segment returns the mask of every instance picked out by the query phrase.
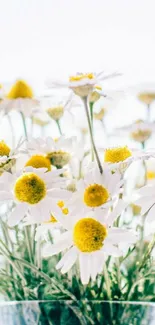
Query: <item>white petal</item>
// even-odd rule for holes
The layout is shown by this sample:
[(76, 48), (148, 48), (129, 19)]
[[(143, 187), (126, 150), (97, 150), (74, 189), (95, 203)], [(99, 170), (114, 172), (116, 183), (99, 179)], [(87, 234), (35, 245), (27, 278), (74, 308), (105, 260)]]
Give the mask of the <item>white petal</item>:
[(107, 222), (108, 226), (112, 225), (115, 219), (123, 212), (126, 207), (127, 207), (128, 203), (124, 202), (121, 198), (116, 205), (113, 210), (110, 214), (107, 219)]
[(61, 240), (58, 242), (52, 245), (51, 244), (47, 245), (43, 251), (43, 256), (46, 257), (54, 255), (59, 253), (72, 246), (72, 237), (70, 232), (67, 232), (62, 235), (61, 236)]
[(146, 198), (148, 197), (145, 197), (141, 198), (135, 201), (134, 203), (140, 206), (141, 206), (142, 210), (141, 208), (141, 215), (144, 215), (150, 208), (155, 202), (155, 198), (154, 197)]
[(71, 197), (72, 193), (70, 191), (61, 189), (55, 189), (57, 188), (50, 190), (48, 190), (48, 195), (54, 198), (57, 198), (58, 200), (69, 199)]
[(105, 254), (106, 252), (106, 254), (111, 256), (118, 257), (123, 255), (123, 252), (111, 243), (108, 241), (104, 243), (103, 250)]
[[(77, 258), (78, 254), (76, 247), (72, 247), (63, 257), (63, 262), (61, 258), (61, 263), (61, 273), (64, 274), (68, 272), (74, 264)], [(59, 266), (60, 269), (60, 264), (58, 263), (59, 265), (56, 266), (57, 269), (58, 267)]]
[(80, 272), (81, 280), (82, 284), (86, 285), (87, 284), (89, 283), (91, 273), (90, 270), (90, 253), (80, 253), (79, 256)]
[(134, 243), (136, 242), (137, 238), (135, 234), (134, 234), (132, 230), (123, 229), (112, 227), (114, 228), (110, 228), (108, 233), (108, 237), (107, 242), (109, 239), (111, 243), (116, 244), (121, 242)]
[(155, 221), (155, 203), (153, 206), (149, 211), (146, 217), (147, 222), (151, 222)]
[(13, 200), (13, 196), (11, 192), (0, 192), (0, 201), (11, 200)]
[(25, 203), (20, 203), (22, 204), (18, 204), (11, 213), (9, 217), (8, 224), (11, 227), (17, 225), (24, 217), (28, 209), (28, 205)]
[(96, 277), (100, 270), (101, 261), (104, 260), (104, 255), (100, 252), (94, 252), (96, 253), (92, 253), (91, 256), (91, 266), (90, 270), (91, 272), (91, 277), (94, 282), (96, 279)]

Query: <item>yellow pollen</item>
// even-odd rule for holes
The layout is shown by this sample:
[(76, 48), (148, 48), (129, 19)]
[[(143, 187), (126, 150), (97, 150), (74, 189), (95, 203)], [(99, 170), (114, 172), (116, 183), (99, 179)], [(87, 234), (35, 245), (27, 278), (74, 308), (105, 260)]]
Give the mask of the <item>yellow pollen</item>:
[(63, 208), (64, 206), (64, 202), (62, 201), (58, 201), (57, 203), (58, 207)]
[(14, 187), (14, 193), (17, 200), (22, 202), (26, 202), (30, 204), (36, 204), (42, 200), (46, 195), (46, 186), (43, 180), (37, 175), (33, 173), (25, 173), (17, 179), (17, 180)]
[(107, 229), (106, 227), (99, 222), (91, 218), (85, 218), (80, 220), (79, 220), (74, 227), (73, 236), (74, 243), (81, 252), (91, 252), (99, 250), (103, 247), (103, 243), (108, 234)]
[(132, 156), (132, 154), (130, 150), (129, 150), (127, 146), (123, 146), (125, 147), (120, 147), (116, 148), (106, 149), (104, 156), (104, 161), (106, 162), (113, 163), (117, 163), (123, 161)]
[(59, 150), (61, 151), (50, 152), (52, 153), (47, 154), (47, 157), (50, 161), (52, 165), (57, 167), (58, 168), (63, 167), (63, 166), (68, 164), (70, 161), (71, 157), (70, 153), (66, 152)]
[(94, 79), (95, 77), (93, 73), (88, 73), (84, 74), (78, 74), (74, 76), (71, 76), (69, 79), (70, 82), (79, 81), (83, 80), (84, 79)]
[(33, 92), (31, 88), (26, 82), (22, 80), (18, 80), (12, 87), (10, 91), (7, 95), (8, 100), (9, 99), (26, 98), (32, 99), (33, 97)]
[(25, 166), (32, 166), (34, 168), (47, 168), (49, 172), (51, 169), (51, 165), (50, 160), (46, 157), (39, 155), (35, 155), (33, 156), (26, 162)]
[(62, 211), (64, 215), (68, 215), (69, 211), (68, 208), (63, 208)]
[(0, 156), (9, 156), (11, 150), (3, 140), (1, 141), (0, 142)]
[(84, 202), (85, 204), (90, 207), (96, 207), (100, 206), (105, 203), (106, 203), (109, 197), (109, 194), (107, 189), (101, 185), (97, 184), (93, 184), (86, 188), (84, 192), (84, 198), (83, 196)]
[(150, 180), (155, 178), (155, 171), (153, 171), (149, 170), (151, 171), (147, 171), (147, 179)]

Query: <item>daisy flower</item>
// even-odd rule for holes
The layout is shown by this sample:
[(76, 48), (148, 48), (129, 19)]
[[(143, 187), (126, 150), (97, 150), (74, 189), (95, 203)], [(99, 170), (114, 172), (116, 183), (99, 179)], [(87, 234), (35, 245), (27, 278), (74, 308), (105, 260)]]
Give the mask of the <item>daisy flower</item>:
[(66, 165), (70, 162), (73, 148), (74, 138), (75, 137), (69, 138), (65, 138), (63, 135), (59, 138), (54, 140), (54, 139), (50, 137), (44, 138), (46, 139), (39, 138), (33, 139), (27, 143), (27, 149), (28, 153), (32, 155), (34, 153), (38, 155), (40, 154), (48, 159), (52, 165), (58, 168), (60, 168)]
[(126, 126), (119, 128), (116, 129), (118, 135), (122, 136), (120, 135), (128, 134), (132, 140), (142, 143), (142, 144), (150, 138), (153, 132), (155, 132), (155, 123), (151, 122), (141, 121), (143, 120), (137, 120), (136, 122)]
[(149, 106), (151, 104), (152, 104), (153, 101), (155, 101), (155, 93), (153, 92), (143, 92), (138, 94), (138, 99), (143, 103)]
[(36, 106), (40, 105), (39, 104), (39, 102), (34, 96), (34, 94), (32, 88), (23, 80), (17, 80), (12, 86), (8, 93), (4, 96), (3, 95), (3, 99), (0, 103), (0, 109), (4, 110), (6, 114), (10, 112), (12, 110), (16, 110), (24, 114), (25, 117), (31, 116), (33, 111), (37, 111)]
[(44, 101), (43, 104), (44, 108), (46, 111), (49, 117), (56, 121), (59, 121), (67, 111), (68, 112), (72, 115), (71, 110), (73, 106), (74, 105), (78, 106), (80, 104), (74, 100), (73, 99), (73, 94), (71, 93), (68, 97), (67, 99), (59, 101), (57, 100), (56, 99), (55, 103), (51, 97), (51, 100), (49, 99), (46, 100), (48, 101)]
[(23, 142), (24, 141), (20, 140), (16, 147), (17, 148), (12, 149), (6, 144), (4, 140), (1, 140), (0, 143), (0, 174), (4, 172), (5, 171), (9, 170), (15, 163), (16, 162), (16, 158), (19, 156), (20, 152), (19, 150)]
[(129, 230), (116, 228), (112, 226), (114, 219), (121, 213), (125, 206), (123, 201), (116, 206), (113, 211), (108, 214), (104, 210), (97, 211), (101, 213), (95, 213), (78, 217), (77, 215), (73, 214), (68, 217), (70, 218), (64, 218), (62, 213), (58, 208), (56, 213), (59, 219), (66, 231), (60, 236), (60, 240), (56, 243), (52, 245), (48, 244), (44, 248), (43, 254), (45, 257), (54, 255), (67, 250), (67, 251), (56, 266), (56, 269), (60, 269), (63, 274), (68, 272), (76, 262), (78, 259), (79, 263), (81, 280), (83, 284), (88, 284), (90, 279), (95, 280), (97, 275), (102, 272), (104, 263), (107, 256), (119, 256), (123, 255), (122, 246), (123, 243), (130, 245), (136, 241), (136, 236)]
[(142, 150), (133, 149), (129, 149), (128, 146), (119, 146), (121, 147), (116, 147), (106, 148), (104, 151), (104, 163), (109, 165), (109, 166), (112, 170), (116, 170), (120, 172), (122, 174), (124, 173), (131, 163), (137, 160), (148, 159), (152, 156), (153, 158), (154, 153), (142, 151)]
[(48, 81), (47, 83), (50, 88), (56, 87), (63, 88), (68, 88), (72, 90), (75, 94), (81, 97), (87, 97), (93, 90), (96, 84), (98, 84), (98, 82), (102, 80), (103, 81), (107, 79), (115, 77), (120, 75), (118, 73), (114, 73), (110, 75), (104, 75), (104, 73), (102, 72), (100, 73), (77, 73), (76, 75), (70, 76), (68, 81), (66, 82), (52, 81)]
[(60, 198), (64, 199), (68, 195), (68, 191), (59, 188), (65, 183), (65, 179), (59, 176), (63, 170), (55, 170), (51, 172), (45, 173), (46, 169), (35, 169), (31, 167), (27, 167), (24, 172), (17, 173), (13, 174), (6, 172), (0, 177), (0, 200), (4, 202), (10, 200), (16, 203), (15, 207), (10, 214), (8, 223), (11, 227), (17, 224), (24, 218), (26, 214), (30, 214), (31, 216), (32, 223), (38, 223), (44, 221), (48, 221), (52, 207), (53, 202), (57, 202)]
[(122, 183), (121, 178), (119, 173), (112, 174), (108, 168), (105, 168), (102, 175), (97, 166), (89, 169), (91, 170), (86, 172), (84, 178), (79, 180), (76, 184), (77, 191), (73, 193), (71, 198), (68, 203), (68, 208), (73, 210), (75, 214), (79, 212), (77, 211), (81, 211), (81, 213), (88, 212), (92, 210), (103, 208), (108, 208), (112, 203), (114, 199), (119, 194)]

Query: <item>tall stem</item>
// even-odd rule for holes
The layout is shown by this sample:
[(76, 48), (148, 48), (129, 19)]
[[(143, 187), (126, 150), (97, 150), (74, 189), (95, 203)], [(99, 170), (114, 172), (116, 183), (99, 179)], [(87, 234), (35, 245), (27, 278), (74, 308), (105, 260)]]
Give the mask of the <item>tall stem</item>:
[(7, 114), (7, 117), (8, 121), (12, 136), (12, 147), (14, 150), (15, 146), (15, 137), (14, 130), (11, 118), (9, 114)]
[[(107, 292), (108, 300), (110, 301), (112, 300), (111, 289), (111, 283), (108, 272), (106, 264), (106, 262), (104, 262), (103, 271), (105, 281)], [(113, 312), (111, 302), (109, 305), (110, 311), (111, 323), (113, 323), (112, 318), (113, 320)]]
[(96, 159), (100, 172), (103, 173), (103, 169), (99, 158), (97, 150), (95, 144), (92, 131), (91, 122), (89, 114), (88, 106), (87, 101), (87, 97), (83, 97), (83, 101), (85, 109), (87, 119), (88, 125), (90, 136), (90, 138), (92, 146)]
[(29, 257), (29, 260), (32, 264), (33, 262), (33, 257), (31, 244), (30, 231), (29, 226), (25, 226), (24, 229), (25, 234), (25, 238), (27, 246), (28, 253)]
[(61, 128), (60, 121), (58, 120), (56, 120), (56, 124), (57, 124), (60, 135), (63, 135)]
[(22, 120), (24, 132), (25, 138), (28, 139), (28, 136), (26, 124), (24, 114), (21, 112), (20, 112)]
[(147, 120), (149, 123), (150, 119), (150, 104), (147, 104)]
[[(91, 124), (92, 132), (92, 133), (94, 137), (93, 123), (93, 104), (95, 103), (91, 102), (89, 103), (90, 111)], [(94, 151), (92, 146), (92, 161), (94, 161)]]

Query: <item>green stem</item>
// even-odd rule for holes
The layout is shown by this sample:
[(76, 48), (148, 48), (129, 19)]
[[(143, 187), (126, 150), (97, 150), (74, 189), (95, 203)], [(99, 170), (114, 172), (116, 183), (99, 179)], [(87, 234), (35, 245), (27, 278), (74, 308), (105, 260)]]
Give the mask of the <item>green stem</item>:
[(56, 122), (60, 135), (63, 135), (60, 124), (60, 121), (58, 120), (56, 120)]
[(9, 114), (7, 114), (8, 121), (12, 136), (12, 149), (16, 148), (15, 147), (15, 138), (14, 129), (11, 118)]
[[(89, 103), (90, 109), (90, 113), (91, 123), (92, 133), (94, 136), (93, 122), (93, 107), (94, 103), (92, 102)], [(94, 151), (92, 146), (92, 161), (94, 161)]]
[(29, 226), (25, 226), (24, 229), (26, 242), (29, 258), (29, 260), (32, 264), (33, 262), (33, 256), (31, 244), (30, 231)]
[(22, 120), (24, 133), (26, 139), (28, 139), (28, 136), (26, 124), (24, 114), (21, 112), (20, 112)]
[[(106, 286), (107, 292), (107, 296), (109, 301), (113, 300), (112, 299), (111, 288), (111, 280), (110, 280), (106, 264), (106, 263), (105, 261), (103, 268), (103, 272)], [(111, 302), (109, 305), (110, 311), (111, 323), (113, 323), (112, 318), (113, 320), (113, 312)]]
[(23, 275), (17, 267), (14, 262), (11, 256), (10, 258), (5, 251), (5, 250), (2, 249), (2, 247), (0, 247), (0, 250), (2, 254), (12, 267), (16, 272), (21, 279), (22, 279), (24, 285), (27, 285), (27, 283)]
[(154, 234), (152, 241), (149, 243), (148, 248), (145, 254), (142, 258), (142, 260), (141, 264), (139, 268), (139, 271), (144, 267), (148, 259), (151, 254), (153, 249), (154, 249), (155, 245), (155, 236)]
[(91, 122), (90, 118), (89, 113), (87, 102), (87, 97), (83, 97), (83, 101), (85, 109), (87, 119), (88, 125), (90, 136), (90, 138), (92, 146), (96, 159), (99, 169), (102, 175), (103, 171), (103, 170), (99, 157), (95, 144), (92, 131)]

